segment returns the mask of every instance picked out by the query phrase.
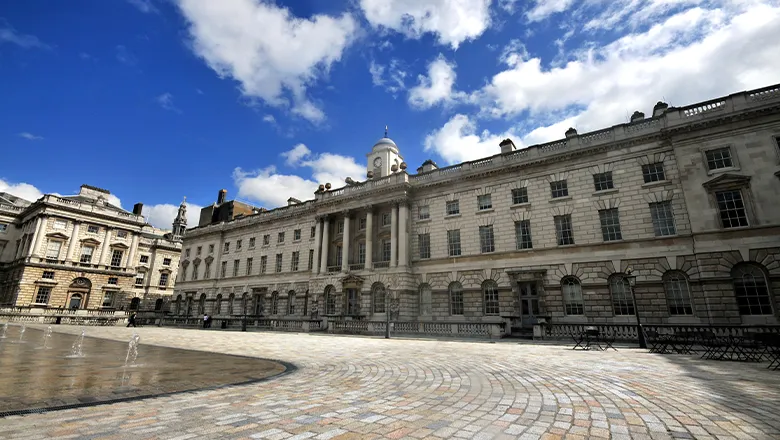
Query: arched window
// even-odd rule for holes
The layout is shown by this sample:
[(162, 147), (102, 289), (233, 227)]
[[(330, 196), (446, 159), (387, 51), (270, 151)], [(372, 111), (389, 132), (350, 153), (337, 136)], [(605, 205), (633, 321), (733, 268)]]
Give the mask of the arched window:
[(498, 290), (498, 286), (496, 282), (492, 280), (488, 280), (482, 283), (483, 303), (485, 315), (499, 315), (500, 311), (499, 297)]
[(335, 295), (334, 288), (332, 285), (326, 287), (325, 292), (325, 315), (334, 315), (336, 312), (336, 300)]
[(279, 294), (276, 291), (272, 293), (271, 300), (271, 307), (270, 314), (273, 315), (277, 315), (278, 313), (278, 298)]
[(290, 290), (288, 294), (288, 309), (287, 314), (290, 315), (294, 315), (295, 313), (295, 309), (296, 295), (295, 291)]
[(231, 293), (229, 296), (228, 300), (227, 309), (227, 315), (232, 315), (233, 313), (234, 307), (235, 295)]
[(206, 294), (204, 293), (200, 295), (198, 307), (198, 314), (201, 315), (205, 314), (205, 310)]
[(583, 296), (580, 282), (576, 277), (568, 276), (561, 279), (561, 286), (564, 305), (566, 315), (584, 315), (584, 307)]
[(458, 282), (451, 282), (448, 287), (450, 304), (450, 309), (451, 315), (464, 315), (464, 307), (463, 290), (462, 285)]
[(739, 309), (740, 315), (770, 315), (773, 313), (767, 280), (764, 272), (759, 266), (749, 263), (741, 263), (734, 266), (731, 275), (736, 299)]
[(221, 313), (222, 294), (218, 294), (215, 301), (214, 309), (213, 313), (216, 315), (222, 314)]
[(162, 310), (163, 306), (163, 302), (164, 303), (162, 298), (158, 298), (155, 302), (155, 311), (159, 311)]
[(693, 311), (689, 287), (686, 275), (680, 271), (669, 271), (664, 274), (663, 279), (664, 288), (670, 315), (692, 315)]
[(136, 310), (139, 308), (140, 302), (140, 298), (136, 297), (131, 300), (129, 307), (130, 310)]
[(432, 314), (432, 293), (430, 285), (426, 284), (421, 284), (419, 288), (420, 300), (420, 315), (428, 316)]
[(630, 284), (623, 274), (613, 274), (609, 280), (609, 287), (612, 298), (614, 314), (617, 316), (631, 315), (635, 315), (635, 306), (633, 300)]
[(372, 295), (373, 313), (386, 313), (386, 294), (384, 284), (377, 282), (372, 287)]

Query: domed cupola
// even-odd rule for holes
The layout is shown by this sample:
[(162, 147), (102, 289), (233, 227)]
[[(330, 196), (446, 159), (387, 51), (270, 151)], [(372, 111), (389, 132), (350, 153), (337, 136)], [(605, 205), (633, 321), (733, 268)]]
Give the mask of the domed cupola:
[(392, 173), (393, 164), (397, 170), (400, 169), (400, 165), (403, 161), (403, 157), (400, 154), (398, 146), (393, 140), (388, 137), (388, 129), (386, 125), (385, 130), (385, 135), (375, 143), (371, 151), (367, 156), (368, 161), (367, 172), (368, 179), (379, 179), (387, 176)]

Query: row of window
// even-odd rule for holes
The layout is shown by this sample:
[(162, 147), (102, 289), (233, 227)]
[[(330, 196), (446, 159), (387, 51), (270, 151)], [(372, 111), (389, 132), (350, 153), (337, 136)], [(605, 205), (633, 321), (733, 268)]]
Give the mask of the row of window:
[[(52, 229), (57, 230), (66, 230), (69, 224), (68, 220), (62, 219), (54, 219), (52, 225)], [(88, 224), (85, 231), (89, 234), (99, 234), (101, 227), (96, 225)], [(122, 230), (116, 230), (115, 237), (120, 239), (124, 239), (128, 237), (128, 231)]]

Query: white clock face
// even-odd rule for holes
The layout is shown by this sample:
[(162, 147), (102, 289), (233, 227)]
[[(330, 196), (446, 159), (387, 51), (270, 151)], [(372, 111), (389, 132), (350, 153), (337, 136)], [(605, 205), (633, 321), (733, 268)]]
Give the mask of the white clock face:
[(374, 163), (373, 161), (375, 167), (380, 167), (382, 163), (382, 161), (380, 157), (378, 157), (374, 159)]

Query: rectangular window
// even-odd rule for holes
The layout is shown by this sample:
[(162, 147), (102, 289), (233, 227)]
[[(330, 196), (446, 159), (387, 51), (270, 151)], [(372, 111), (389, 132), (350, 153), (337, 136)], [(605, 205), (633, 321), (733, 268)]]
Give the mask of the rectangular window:
[(220, 277), (223, 278), (227, 277), (226, 276), (227, 264), (227, 262), (222, 262), (221, 265)]
[(485, 210), (492, 209), (492, 199), (491, 194), (483, 194), (485, 195), (481, 195), (477, 196), (478, 210)]
[(619, 219), (619, 212), (617, 208), (613, 208), (611, 209), (599, 210), (599, 216), (601, 225), (603, 240), (604, 242), (622, 240), (622, 237)]
[(102, 303), (102, 307), (111, 307), (113, 303), (113, 292), (105, 292)]
[(171, 258), (164, 258), (163, 261), (163, 265), (166, 266), (170, 266), (172, 262)]
[(311, 229), (310, 234), (310, 238), (313, 239), (316, 237), (316, 226), (312, 226)]
[(123, 239), (127, 238), (128, 234), (127, 231), (123, 231), (120, 230), (119, 232), (118, 230), (116, 234), (117, 238)]
[(448, 252), (449, 256), (461, 256), (461, 250), (460, 229), (454, 230), (447, 230)]
[(293, 253), (292, 251), (291, 266), (291, 271), (293, 272), (297, 272), (299, 268), (299, 256), (300, 252), (298, 251), (294, 251)]
[(485, 226), (479, 226), (479, 232), (481, 253), (490, 253), (495, 251), (493, 229), (493, 225), (489, 225)]
[(731, 151), (729, 147), (720, 148), (706, 151), (705, 154), (707, 162), (707, 166), (710, 171), (723, 168), (730, 168), (734, 166), (731, 154)]
[(424, 205), (426, 206), (420, 206), (418, 209), (418, 219), (421, 220), (426, 220), (430, 219), (430, 209), (428, 205)]
[(336, 266), (342, 266), (343, 259), (342, 250), (343, 249), (342, 246), (336, 246)]
[(419, 256), (420, 259), (427, 259), (431, 258), (430, 239), (430, 233), (425, 233), (423, 234), (418, 234), (418, 238)]
[(92, 258), (94, 253), (94, 247), (90, 246), (84, 246), (81, 248), (80, 263), (84, 263), (86, 264), (91, 263)]
[(209, 244), (209, 246), (208, 250), (209, 254), (213, 254), (215, 246), (213, 245), (215, 244)]
[(97, 234), (99, 231), (99, 227), (95, 225), (88, 225), (87, 228), (87, 232), (91, 234)]
[(208, 261), (205, 262), (204, 273), (204, 279), (209, 279), (210, 277), (210, 273), (211, 263)]
[(528, 197), (527, 187), (517, 188), (512, 189), (512, 204), (514, 205), (528, 203), (529, 200)]
[(459, 200), (455, 200), (451, 201), (447, 201), (445, 207), (445, 214), (448, 216), (452, 215), (456, 215), (460, 213), (459, 206)]
[(267, 269), (267, 256), (261, 256), (260, 265), (260, 272), (261, 274), (265, 274)]
[(484, 305), (485, 315), (500, 315), (500, 309), (499, 294), (496, 286), (489, 286), (483, 289), (484, 297)]
[(464, 315), (464, 301), (462, 288), (458, 287), (450, 289), (450, 295), (451, 315)]
[(49, 241), (47, 248), (46, 255), (46, 259), (58, 260), (62, 246), (62, 242), (58, 241)]
[(296, 229), (295, 228), (293, 237), (294, 241), (298, 241), (301, 240), (301, 229)]
[(253, 258), (247, 258), (246, 263), (246, 275), (251, 275), (252, 273)]
[(255, 248), (255, 245), (256, 241), (255, 237), (251, 237), (249, 238), (248, 247), (251, 249)]
[(360, 264), (365, 264), (366, 252), (366, 244), (365, 242), (361, 242), (359, 243), (358, 244), (358, 259), (357, 263)]
[(740, 190), (716, 191), (716, 198), (721, 221), (723, 227), (728, 228), (743, 227), (749, 225), (746, 210)]
[(188, 248), (189, 249), (185, 249), (185, 258), (189, 258), (190, 256), (190, 249)]
[(391, 255), (391, 248), (392, 248), (390, 240), (382, 240), (381, 245), (381, 261), (385, 262), (390, 261)]
[(276, 254), (276, 259), (275, 272), (278, 272), (276, 273), (282, 272), (283, 255), (281, 254)]
[(594, 181), (595, 191), (603, 191), (613, 189), (614, 185), (612, 177), (612, 171), (602, 173), (594, 174), (593, 177)]
[(572, 228), (571, 215), (561, 215), (559, 216), (554, 216), (554, 222), (555, 224), (557, 241), (558, 245), (573, 245), (574, 243), (573, 232)]
[(366, 218), (364, 217), (360, 217), (358, 220), (358, 230), (362, 230), (361, 231), (366, 229)]
[(167, 287), (169, 275), (168, 273), (161, 273), (160, 276), (159, 283), (159, 287)]
[(202, 246), (198, 246), (196, 249), (196, 256), (200, 256), (202, 252)]
[(663, 164), (662, 162), (658, 162), (649, 164), (645, 165), (642, 165), (642, 171), (644, 182), (647, 183), (657, 182), (666, 180), (665, 175)]
[(242, 248), (242, 240), (237, 240), (236, 243), (236, 251), (240, 251)]
[(278, 243), (284, 243), (285, 237), (285, 232), (279, 232), (278, 235)]
[(267, 234), (263, 236), (263, 245), (266, 246), (270, 245), (270, 234)]
[(649, 204), (654, 231), (655, 236), (665, 236), (676, 235), (676, 229), (671, 201), (665, 201), (663, 202), (651, 203)]
[(391, 222), (391, 214), (389, 213), (382, 213), (381, 218), (381, 225), (384, 227), (390, 226)]
[(344, 230), (344, 221), (339, 221), (337, 224), (337, 234), (343, 234)]
[(556, 181), (550, 183), (551, 192), (552, 198), (568, 197), (568, 188), (566, 180), (560, 180)]
[(55, 275), (55, 272), (53, 271), (44, 271), (42, 275), (42, 278), (45, 279), (54, 279)]
[(122, 265), (122, 261), (124, 253), (124, 250), (114, 249), (111, 256), (110, 265), (112, 267), (119, 267)]
[(113, 285), (117, 285), (118, 283), (118, 278), (116, 277), (109, 277), (108, 280), (108, 284)]
[(137, 274), (135, 280), (135, 286), (143, 286), (144, 282), (145, 273), (143, 272), (141, 272)]
[(55, 229), (62, 230), (67, 228), (68, 222), (65, 220), (59, 219), (55, 219), (53, 225), (53, 229)]
[(308, 266), (308, 270), (312, 270), (313, 269), (314, 261), (314, 250), (312, 249), (309, 250)]
[(148, 263), (149, 261), (149, 256), (147, 255), (141, 255), (139, 260), (141, 264), (142, 263)]
[(516, 244), (516, 250), (529, 249), (533, 249), (532, 240), (530, 226), (530, 220), (523, 220), (515, 222)]
[(225, 242), (223, 248), (223, 253), (229, 253), (230, 247), (230, 242)]
[(237, 260), (237, 259), (233, 261), (233, 275), (231, 276), (235, 277), (238, 276), (239, 268), (240, 264), (240, 260)]
[(40, 286), (37, 292), (35, 302), (37, 304), (48, 304), (48, 303), (52, 289), (52, 287), (46, 286)]

